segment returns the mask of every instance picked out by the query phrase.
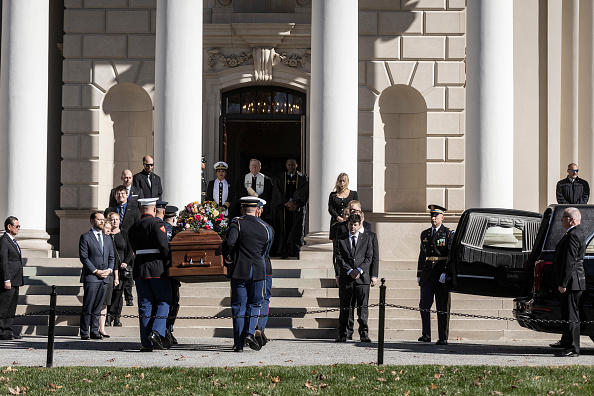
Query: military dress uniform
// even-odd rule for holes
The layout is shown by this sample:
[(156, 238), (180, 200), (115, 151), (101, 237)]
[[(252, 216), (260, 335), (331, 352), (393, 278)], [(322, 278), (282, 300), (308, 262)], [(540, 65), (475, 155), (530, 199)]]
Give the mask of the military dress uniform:
[[(170, 280), (167, 276), (169, 245), (167, 239), (165, 223), (161, 220), (149, 214), (143, 214), (140, 220), (130, 227), (129, 234), (129, 240), (135, 254), (135, 263), (133, 273), (137, 291), (139, 312), (140, 336), (143, 350), (161, 349), (170, 345), (166, 341), (166, 318), (169, 313), (172, 297), (172, 293)], [(151, 315), (164, 318), (151, 320)], [(144, 198), (140, 204), (146, 204)]]
[[(227, 263), (231, 263), (229, 272), (231, 280), (231, 299), (233, 319), (234, 351), (242, 351), (245, 343), (252, 349), (259, 350), (261, 346), (257, 342), (254, 335), (264, 296), (264, 283), (266, 272), (266, 257), (269, 253), (273, 238), (270, 232), (271, 227), (260, 218), (250, 215), (244, 215), (233, 219), (230, 224), (225, 242), (230, 252), (226, 259)], [(243, 197), (241, 201), (242, 206), (257, 206), (259, 199), (255, 197)], [(244, 319), (245, 315), (252, 316)]]
[[(445, 344), (448, 338), (449, 326), (450, 295), (445, 286), (445, 279), (439, 280), (445, 272), (447, 258), (449, 254), (454, 232), (442, 224), (437, 230), (432, 227), (423, 231), (421, 235), (421, 247), (418, 262), (417, 277), (420, 288), (420, 309), (431, 309), (435, 297), (436, 311), (446, 312), (437, 315), (439, 344)], [(431, 341), (431, 325), (430, 312), (421, 312), (422, 326), (422, 335), (418, 341)], [(431, 212), (443, 213), (446, 209), (435, 205), (429, 205)]]

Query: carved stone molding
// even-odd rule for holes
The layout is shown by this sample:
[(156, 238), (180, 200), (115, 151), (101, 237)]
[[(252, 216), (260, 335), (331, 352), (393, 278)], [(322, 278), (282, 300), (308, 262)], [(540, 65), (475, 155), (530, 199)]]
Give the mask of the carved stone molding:
[(254, 69), (255, 71), (256, 81), (271, 81), (272, 77), (273, 61), (275, 57), (275, 52), (274, 48), (253, 48)]
[(231, 5), (232, 4), (232, 0), (217, 0), (218, 5), (222, 6), (223, 7), (227, 7)]
[(281, 64), (294, 68), (299, 67), (299, 68), (304, 67), (309, 60), (311, 55), (311, 50), (306, 50), (304, 55), (300, 55), (294, 54), (288, 55), (285, 53), (275, 54), (275, 59), (279, 60)]
[(239, 55), (232, 54), (228, 56), (220, 53), (219, 49), (213, 49), (208, 51), (209, 54), (208, 63), (207, 63), (209, 71), (215, 71), (217, 61), (221, 63), (224, 66), (233, 68), (238, 66), (247, 61), (253, 58), (253, 54), (246, 54), (243, 52)]
[(307, 7), (311, 5), (311, 0), (296, 0), (296, 5), (300, 7)]

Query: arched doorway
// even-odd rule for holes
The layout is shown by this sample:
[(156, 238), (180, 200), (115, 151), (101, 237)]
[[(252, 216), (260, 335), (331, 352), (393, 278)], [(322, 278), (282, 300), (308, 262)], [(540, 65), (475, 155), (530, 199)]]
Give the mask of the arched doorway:
[(301, 92), (281, 87), (267, 86), (252, 86), (227, 92), (222, 95), (222, 103), (220, 129), (220, 157), (229, 164), (229, 182), (236, 183), (247, 171), (250, 158), (258, 158), (262, 163), (262, 173), (274, 179), (278, 175), (285, 171), (285, 163), (288, 158), (296, 158), (299, 165), (299, 170), (305, 171), (305, 121), (306, 95)]

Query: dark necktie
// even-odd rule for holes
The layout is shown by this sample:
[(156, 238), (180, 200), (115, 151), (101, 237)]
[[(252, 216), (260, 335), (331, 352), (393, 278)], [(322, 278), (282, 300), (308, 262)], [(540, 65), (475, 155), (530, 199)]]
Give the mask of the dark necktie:
[(124, 212), (123, 205), (119, 205), (121, 206), (118, 206), (118, 213), (120, 217), (120, 221), (123, 222), (124, 214)]
[(21, 253), (21, 251), (19, 246), (16, 240), (14, 238), (13, 241), (15, 245), (16, 246), (19, 253), (20, 255)]
[(219, 185), (219, 206), (223, 206), (222, 197), (223, 199), (223, 184), (220, 180)]
[(356, 247), (356, 238), (354, 235), (352, 238), (352, 248), (353, 252), (355, 251)]
[(256, 176), (252, 176), (252, 183), (251, 187), (255, 192), (256, 190), (256, 183), (257, 179)]
[(103, 253), (103, 242), (102, 233), (98, 233), (97, 236), (97, 237), (100, 247), (101, 252)]

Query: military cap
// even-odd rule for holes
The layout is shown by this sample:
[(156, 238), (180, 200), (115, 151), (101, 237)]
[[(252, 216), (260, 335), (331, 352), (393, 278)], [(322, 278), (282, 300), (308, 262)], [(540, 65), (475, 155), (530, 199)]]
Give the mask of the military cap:
[(202, 164), (203, 163), (206, 163), (206, 157), (204, 154), (201, 159)]
[(155, 206), (157, 201), (158, 201), (158, 198), (142, 198), (137, 200), (141, 206)]
[(260, 198), (251, 196), (241, 197), (240, 200), (241, 206), (246, 207), (257, 207), (260, 203)]
[(258, 198), (259, 202), (258, 201), (257, 207), (263, 207), (267, 203), (264, 199)]
[(228, 168), (228, 164), (222, 161), (220, 161), (214, 164), (214, 169), (217, 170), (227, 170)]
[(157, 200), (156, 204), (157, 208), (161, 209), (165, 209), (168, 203), (167, 201), (159, 200)]
[(176, 206), (167, 205), (165, 208), (165, 212), (164, 216), (167, 218), (176, 216), (178, 209)]
[(428, 205), (428, 207), (430, 211), (431, 214), (444, 214), (447, 210), (447, 209), (439, 205), (431, 204), (432, 205)]

